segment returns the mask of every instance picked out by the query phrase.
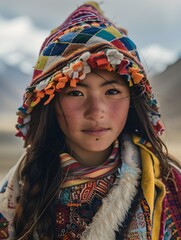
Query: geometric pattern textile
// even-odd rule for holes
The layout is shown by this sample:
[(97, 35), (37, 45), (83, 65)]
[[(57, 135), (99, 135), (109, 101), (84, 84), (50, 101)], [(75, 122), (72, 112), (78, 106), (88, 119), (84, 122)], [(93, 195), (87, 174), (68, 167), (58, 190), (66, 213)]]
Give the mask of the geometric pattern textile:
[(78, 240), (85, 229), (85, 226), (89, 225), (92, 221), (92, 219), (102, 204), (102, 199), (106, 196), (113, 185), (116, 177), (116, 173), (111, 175), (103, 178), (96, 181), (82, 184), (63, 189), (62, 190), (57, 198), (56, 205), (56, 219), (57, 239)]

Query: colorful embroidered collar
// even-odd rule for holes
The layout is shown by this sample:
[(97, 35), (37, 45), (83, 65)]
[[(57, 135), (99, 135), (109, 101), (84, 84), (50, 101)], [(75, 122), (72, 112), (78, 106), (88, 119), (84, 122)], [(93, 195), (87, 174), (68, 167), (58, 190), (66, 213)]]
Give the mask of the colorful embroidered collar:
[(120, 167), (121, 163), (119, 151), (119, 144), (117, 139), (114, 144), (112, 152), (108, 159), (102, 164), (96, 167), (84, 167), (75, 159), (67, 153), (63, 153), (60, 155), (60, 159), (65, 177), (66, 177), (64, 183), (62, 184), (62, 188), (64, 188), (77, 185), (91, 181), (95, 181), (98, 179), (116, 172), (119, 164)]

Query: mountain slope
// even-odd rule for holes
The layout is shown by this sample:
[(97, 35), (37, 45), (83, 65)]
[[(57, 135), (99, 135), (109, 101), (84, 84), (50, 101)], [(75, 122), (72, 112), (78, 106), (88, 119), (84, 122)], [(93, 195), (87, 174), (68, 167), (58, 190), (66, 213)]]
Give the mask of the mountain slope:
[(151, 78), (152, 85), (156, 96), (160, 104), (160, 111), (162, 115), (162, 119), (165, 126), (166, 131), (163, 135), (163, 139), (166, 143), (171, 154), (172, 154), (181, 160), (181, 149), (180, 145), (181, 139), (181, 58), (177, 62), (167, 67), (165, 71)]
[(22, 99), (24, 91), (27, 85), (29, 84), (30, 80), (30, 75), (26, 74), (21, 71), (17, 67), (6, 64), (1, 62), (0, 71), (0, 100), (1, 104), (0, 105), (0, 113), (1, 117), (0, 126), (0, 130), (13, 130), (16, 122), (16, 113), (17, 109), (22, 103)]
[(159, 99), (161, 111), (162, 111), (165, 117), (170, 123), (175, 120), (172, 118), (180, 118), (181, 120), (181, 59), (179, 59), (176, 63), (169, 66), (167, 68), (165, 71), (155, 76), (151, 79), (153, 89), (157, 98)]
[[(0, 107), (0, 111), (3, 111), (8, 108), (6, 108), (6, 105), (9, 100), (12, 104), (12, 105), (17, 103), (18, 101), (19, 103), (22, 98), (23, 90), (28, 84), (30, 80), (30, 76), (29, 76), (21, 71), (16, 67), (14, 66), (10, 66), (7, 64), (3, 63), (3, 65), (1, 65), (0, 72), (0, 97), (2, 102), (3, 100), (3, 104)], [(10, 107), (9, 105), (10, 109), (5, 111), (11, 111), (11, 105)]]

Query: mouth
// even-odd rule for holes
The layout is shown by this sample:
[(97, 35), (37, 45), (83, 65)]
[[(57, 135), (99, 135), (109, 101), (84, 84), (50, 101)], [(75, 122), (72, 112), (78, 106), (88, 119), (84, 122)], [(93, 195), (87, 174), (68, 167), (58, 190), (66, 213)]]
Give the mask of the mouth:
[(83, 133), (94, 136), (100, 136), (108, 132), (109, 130), (110, 132), (110, 128), (89, 128), (91, 129), (86, 129), (82, 130)]

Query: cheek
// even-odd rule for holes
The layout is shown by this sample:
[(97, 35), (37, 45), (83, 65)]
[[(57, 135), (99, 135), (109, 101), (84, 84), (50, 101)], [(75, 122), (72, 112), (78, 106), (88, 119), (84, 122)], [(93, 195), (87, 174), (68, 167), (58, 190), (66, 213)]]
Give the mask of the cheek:
[(115, 105), (110, 108), (110, 119), (114, 119), (115, 122), (124, 124), (124, 122), (125, 124), (127, 119), (130, 103), (129, 99), (124, 102), (118, 103), (113, 104)]
[(67, 131), (67, 129), (73, 129), (75, 127), (75, 123), (77, 119), (80, 120), (80, 112), (75, 105), (75, 104), (70, 103), (66, 101), (62, 101), (61, 106), (58, 103), (56, 106), (56, 113), (58, 122), (60, 127), (63, 132)]

